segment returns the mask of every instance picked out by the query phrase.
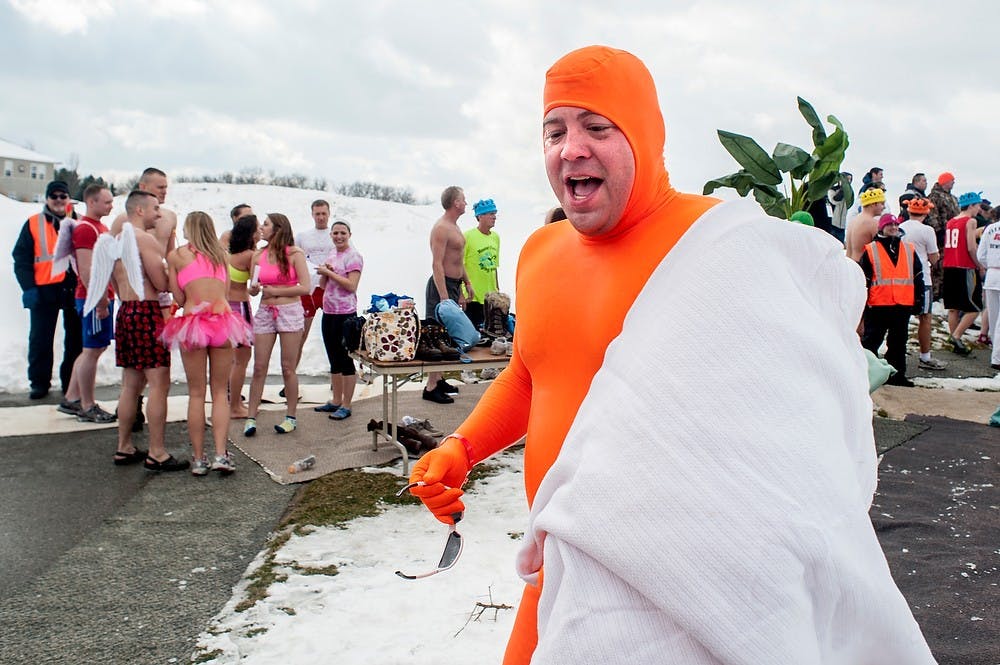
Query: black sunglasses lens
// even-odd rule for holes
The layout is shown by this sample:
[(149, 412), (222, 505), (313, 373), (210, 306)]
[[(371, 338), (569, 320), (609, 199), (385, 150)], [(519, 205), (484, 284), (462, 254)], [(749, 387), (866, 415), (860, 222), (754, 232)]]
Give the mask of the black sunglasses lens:
[(462, 536), (456, 531), (450, 531), (447, 542), (438, 565), (438, 569), (447, 569), (454, 565), (462, 550)]

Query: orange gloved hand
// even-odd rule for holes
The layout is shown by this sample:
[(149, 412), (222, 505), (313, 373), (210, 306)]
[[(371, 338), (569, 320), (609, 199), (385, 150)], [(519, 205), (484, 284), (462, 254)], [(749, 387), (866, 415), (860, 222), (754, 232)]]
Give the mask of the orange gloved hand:
[(453, 515), (463, 513), (465, 509), (460, 497), (464, 494), (461, 489), (471, 469), (470, 459), (465, 445), (459, 438), (447, 437), (439, 447), (424, 454), (415, 464), (409, 479), (411, 483), (424, 483), (410, 488), (411, 494), (418, 497), (440, 522), (450, 525), (454, 523)]

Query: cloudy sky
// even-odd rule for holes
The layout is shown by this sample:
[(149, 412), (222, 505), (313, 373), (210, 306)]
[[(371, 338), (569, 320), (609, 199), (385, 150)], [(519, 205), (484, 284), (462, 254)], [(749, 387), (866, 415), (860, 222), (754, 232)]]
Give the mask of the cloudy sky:
[(153, 164), (172, 174), (236, 171), (246, 167), (323, 177), (334, 183), (370, 180), (409, 188), (434, 200), (445, 185), (463, 184), (471, 200), (487, 196), (542, 208), (552, 204), (539, 153), (541, 93), (545, 68), (569, 50), (597, 42), (627, 49), (644, 59), (654, 76), (667, 123), (667, 163), (677, 188), (699, 192), (706, 180), (737, 170), (714, 134), (720, 128), (754, 136), (769, 152), (779, 140), (811, 148), (809, 129), (795, 108), (797, 94), (811, 101), (821, 116), (837, 115), (852, 140), (845, 167), (859, 176), (872, 165), (885, 167), (890, 193), (898, 194), (915, 171), (956, 173), (958, 191), (982, 190), (1000, 200), (997, 172), (1000, 133), (993, 130), (1000, 107), (995, 28), (1000, 9), (992, 1), (811, 3), (791, 0), (592, 2), (367, 0), (363, 2), (175, 0), (155, 3), (119, 0), (0, 0), (0, 39), (8, 60), (1, 69), (0, 137), (67, 161), (78, 154), (80, 172), (123, 178)]

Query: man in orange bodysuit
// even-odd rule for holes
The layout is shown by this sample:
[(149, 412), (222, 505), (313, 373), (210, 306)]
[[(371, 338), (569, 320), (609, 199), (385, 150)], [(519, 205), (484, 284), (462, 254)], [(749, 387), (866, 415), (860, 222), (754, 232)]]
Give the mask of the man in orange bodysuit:
[[(499, 375), (465, 423), (413, 467), (411, 491), (446, 525), (464, 508), (461, 488), (472, 466), (525, 436), (525, 485), (532, 518), (517, 568), (527, 582), (503, 662), (696, 663), (743, 662), (821, 662), (811, 657), (853, 641), (899, 662), (933, 662), (904, 600), (894, 586), (867, 517), (875, 476), (866, 363), (854, 331), (865, 300), (863, 275), (832, 238), (816, 230), (763, 217), (756, 205), (678, 193), (670, 184), (663, 157), (665, 130), (653, 80), (641, 61), (624, 51), (594, 45), (562, 57), (546, 74), (542, 133), (546, 174), (569, 220), (546, 225), (528, 239), (519, 258), (516, 285), (518, 321), (511, 364)], [(793, 576), (799, 567), (815, 568), (825, 582), (834, 563), (863, 560), (841, 583), (858, 587), (857, 596), (878, 595), (878, 615), (841, 600), (840, 588), (813, 592)], [(833, 552), (804, 552), (801, 524), (808, 523), (810, 538), (838, 514), (847, 526), (831, 526), (851, 553), (820, 538)], [(565, 319), (550, 304), (568, 293), (582, 301), (571, 335), (556, 335)], [(779, 325), (769, 318), (776, 297), (789, 312)], [(817, 622), (835, 627), (817, 636), (806, 604), (813, 603)], [(728, 329), (715, 318), (720, 307), (730, 312)], [(842, 409), (826, 407), (841, 394), (849, 395)], [(855, 613), (862, 627), (838, 619)]]

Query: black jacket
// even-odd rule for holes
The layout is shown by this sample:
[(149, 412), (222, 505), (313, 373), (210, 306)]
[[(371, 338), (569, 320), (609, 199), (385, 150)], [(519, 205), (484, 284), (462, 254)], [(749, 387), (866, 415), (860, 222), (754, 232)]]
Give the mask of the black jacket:
[[(34, 239), (31, 232), (29, 221), (26, 220), (23, 226), (12, 251), (15, 277), (22, 290), (27, 291), (37, 287), (40, 302), (65, 304), (68, 300), (72, 304), (77, 278), (71, 267), (68, 267), (64, 278), (61, 283), (39, 286), (35, 285), (34, 268)], [(57, 232), (60, 228), (61, 220), (50, 213), (47, 207), (43, 208), (46, 220), (53, 224)]]
[[(914, 291), (914, 310), (919, 314), (924, 294), (923, 267), (920, 259), (914, 250), (913, 257)], [(885, 248), (893, 265), (897, 265), (901, 240), (905, 240), (905, 238), (877, 235), (874, 240)], [(873, 276), (873, 266), (866, 251), (862, 253), (859, 262), (866, 279), (866, 287), (870, 288)]]

